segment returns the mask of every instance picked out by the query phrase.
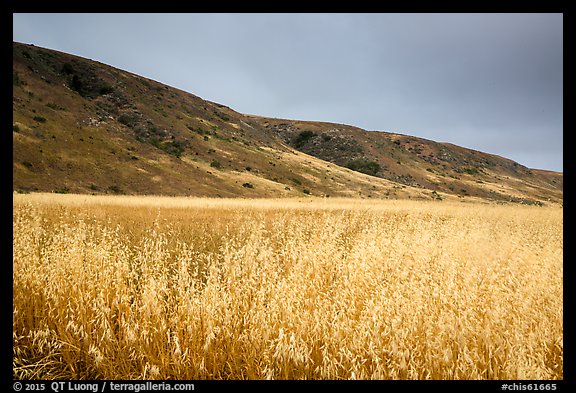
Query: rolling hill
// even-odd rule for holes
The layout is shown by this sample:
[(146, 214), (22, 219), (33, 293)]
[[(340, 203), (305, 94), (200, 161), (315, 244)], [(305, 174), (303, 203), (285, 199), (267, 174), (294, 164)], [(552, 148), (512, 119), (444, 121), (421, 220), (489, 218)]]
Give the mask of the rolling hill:
[(13, 190), (19, 192), (37, 192), (181, 195), (219, 197), (282, 197), (317, 196), (379, 198), (462, 199), (533, 204), (563, 203), (563, 173), (528, 168), (506, 158), (453, 145), (395, 133), (364, 130), (350, 125), (271, 118), (239, 113), (224, 105), (208, 101), (189, 93), (95, 61), (40, 47), (13, 42)]

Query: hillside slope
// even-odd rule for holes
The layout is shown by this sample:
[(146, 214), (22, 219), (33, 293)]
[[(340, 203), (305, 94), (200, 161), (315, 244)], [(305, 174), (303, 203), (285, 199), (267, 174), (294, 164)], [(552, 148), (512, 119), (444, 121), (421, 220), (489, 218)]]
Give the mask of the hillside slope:
[(400, 134), (370, 131), (346, 125), (270, 118), (241, 114), (223, 105), (204, 100), (194, 95), (95, 61), (30, 45), (13, 43), (13, 190), (23, 192), (36, 191), (90, 193), (111, 193), (232, 197), (338, 196), (349, 197), (451, 199), (456, 198), (531, 203), (562, 202), (563, 173), (528, 169), (508, 159), (455, 146)]

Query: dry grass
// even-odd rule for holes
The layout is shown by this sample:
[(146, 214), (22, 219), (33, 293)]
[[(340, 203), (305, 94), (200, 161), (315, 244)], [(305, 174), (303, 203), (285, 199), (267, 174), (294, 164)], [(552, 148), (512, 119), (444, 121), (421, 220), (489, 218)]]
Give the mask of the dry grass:
[(505, 206), (436, 202), (336, 200), (227, 200), (171, 198), (101, 197), (15, 194), (13, 201), (13, 373), (15, 378), (134, 379), (557, 379), (563, 378), (563, 267), (562, 209), (550, 207)]

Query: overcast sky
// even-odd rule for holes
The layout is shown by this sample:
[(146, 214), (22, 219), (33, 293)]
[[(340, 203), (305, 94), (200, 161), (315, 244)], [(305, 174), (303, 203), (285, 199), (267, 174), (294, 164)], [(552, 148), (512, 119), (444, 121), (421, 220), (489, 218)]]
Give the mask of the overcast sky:
[(368, 130), (391, 131), (454, 144), (506, 157), (532, 168), (563, 171), (563, 14), (326, 14), (13, 14), (13, 39), (85, 57), (147, 77), (230, 107), (242, 113), (281, 118), (335, 122), (357, 126)]

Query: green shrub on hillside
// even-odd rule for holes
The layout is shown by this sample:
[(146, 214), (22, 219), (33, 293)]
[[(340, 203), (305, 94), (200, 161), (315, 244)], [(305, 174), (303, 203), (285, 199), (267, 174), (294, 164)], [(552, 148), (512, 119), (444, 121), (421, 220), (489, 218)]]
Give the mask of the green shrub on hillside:
[(123, 193), (122, 189), (119, 186), (115, 185), (111, 185), (113, 186), (109, 186), (108, 189), (109, 190), (115, 194), (119, 194)]
[(117, 119), (117, 121), (127, 126), (127, 127), (134, 128), (138, 121), (138, 116), (136, 113), (132, 113), (128, 112), (130, 113), (124, 113), (120, 115)]
[(366, 174), (374, 176), (380, 171), (381, 167), (377, 162), (365, 159), (359, 159), (350, 161), (346, 165), (346, 167), (352, 170)]
[(474, 167), (465, 167), (463, 168), (457, 168), (456, 167), (455, 172), (460, 173), (464, 173), (472, 175), (477, 175), (480, 173), (481, 169)]
[(50, 102), (46, 104), (46, 106), (52, 109), (61, 111), (65, 110), (65, 108), (53, 102)]
[(210, 166), (215, 168), (219, 169), (221, 168), (221, 164), (218, 160), (214, 159), (210, 164)]
[(63, 194), (68, 194), (70, 190), (69, 189), (68, 187), (62, 186), (64, 187), (60, 187), (53, 190), (54, 193)]
[(305, 145), (311, 138), (315, 136), (315, 133), (312, 131), (307, 130), (300, 132), (296, 138), (294, 139), (293, 143), (296, 148), (299, 148)]
[(186, 143), (182, 141), (175, 140), (170, 142), (166, 142), (161, 145), (161, 149), (168, 153), (175, 156), (179, 159), (183, 153), (184, 152)]
[(74, 70), (71, 64), (69, 63), (64, 63), (61, 69), (61, 73), (69, 75), (74, 74)]

